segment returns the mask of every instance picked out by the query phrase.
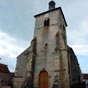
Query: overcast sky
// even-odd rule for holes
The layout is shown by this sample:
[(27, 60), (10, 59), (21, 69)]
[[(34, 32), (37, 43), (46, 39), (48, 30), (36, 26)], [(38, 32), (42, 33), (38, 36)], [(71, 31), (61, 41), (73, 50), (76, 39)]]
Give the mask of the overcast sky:
[[(33, 16), (40, 13), (48, 10), (48, 2), (51, 0), (0, 0), (0, 56), (2, 59), (0, 60), (0, 64), (1, 63), (7, 64), (11, 72), (15, 70), (16, 62), (16, 57), (22, 52), (30, 45), (30, 41), (32, 40), (34, 32), (35, 20)], [(67, 29), (67, 33), (68, 45), (72, 47), (74, 49), (75, 53), (78, 58), (79, 63), (82, 71), (84, 73), (88, 73), (88, 26), (88, 9), (87, 11), (88, 5), (88, 0), (55, 0), (56, 4), (56, 8), (57, 7), (61, 6), (66, 19), (68, 25)]]

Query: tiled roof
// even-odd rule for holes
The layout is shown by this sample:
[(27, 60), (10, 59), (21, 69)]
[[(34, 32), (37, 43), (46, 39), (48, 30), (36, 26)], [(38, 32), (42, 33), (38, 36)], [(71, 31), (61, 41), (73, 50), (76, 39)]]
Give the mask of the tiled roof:
[(9, 69), (8, 69), (7, 65), (3, 64), (0, 63), (0, 72), (5, 73), (10, 73)]
[(83, 74), (83, 79), (88, 79), (88, 74)]

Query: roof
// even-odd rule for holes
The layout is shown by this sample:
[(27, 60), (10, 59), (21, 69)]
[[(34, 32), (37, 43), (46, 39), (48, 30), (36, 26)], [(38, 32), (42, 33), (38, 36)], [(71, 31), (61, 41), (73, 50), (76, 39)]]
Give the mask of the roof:
[(29, 54), (30, 52), (30, 50), (31, 46), (26, 49), (19, 55), (17, 57), (18, 59), (21, 55), (25, 55), (25, 56)]
[(62, 10), (61, 7), (57, 7), (57, 8), (49, 10), (45, 12), (38, 14), (33, 17), (36, 17), (42, 15), (49, 12), (54, 11), (59, 9), (60, 10), (63, 17), (64, 21), (67, 27), (67, 22), (66, 21)]
[(83, 74), (83, 79), (88, 79), (88, 74)]
[(7, 65), (3, 64), (0, 63), (0, 72), (5, 73), (10, 73), (9, 69), (8, 69)]

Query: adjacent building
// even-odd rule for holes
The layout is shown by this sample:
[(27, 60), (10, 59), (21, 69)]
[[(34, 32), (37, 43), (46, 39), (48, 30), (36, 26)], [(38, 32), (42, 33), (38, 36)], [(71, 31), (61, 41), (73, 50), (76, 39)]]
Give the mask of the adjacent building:
[(85, 84), (86, 88), (88, 88), (88, 74), (83, 74), (83, 80)]
[(11, 73), (9, 70), (7, 65), (0, 63), (0, 88), (13, 88), (13, 81), (14, 73)]
[(1, 86), (5, 86), (9, 84), (10, 78), (10, 72), (7, 66), (8, 65), (2, 64), (0, 62), (0, 84)]

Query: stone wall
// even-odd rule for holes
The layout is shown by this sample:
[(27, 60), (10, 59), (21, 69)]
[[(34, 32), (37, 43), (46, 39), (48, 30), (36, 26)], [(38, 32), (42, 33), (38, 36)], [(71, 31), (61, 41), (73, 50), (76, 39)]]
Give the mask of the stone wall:
[(26, 78), (26, 67), (28, 60), (30, 57), (28, 57), (29, 53), (29, 49), (31, 48), (26, 49), (22, 54), (20, 54), (17, 58), (17, 63), (15, 72), (14, 83), (14, 88), (21, 88), (21, 87), (23, 84)]
[(69, 68), (70, 82), (71, 86), (77, 85), (81, 83), (82, 83), (82, 76), (81, 72), (77, 58), (73, 50), (71, 49), (73, 48), (68, 47), (68, 53), (69, 59), (68, 57), (69, 61)]

